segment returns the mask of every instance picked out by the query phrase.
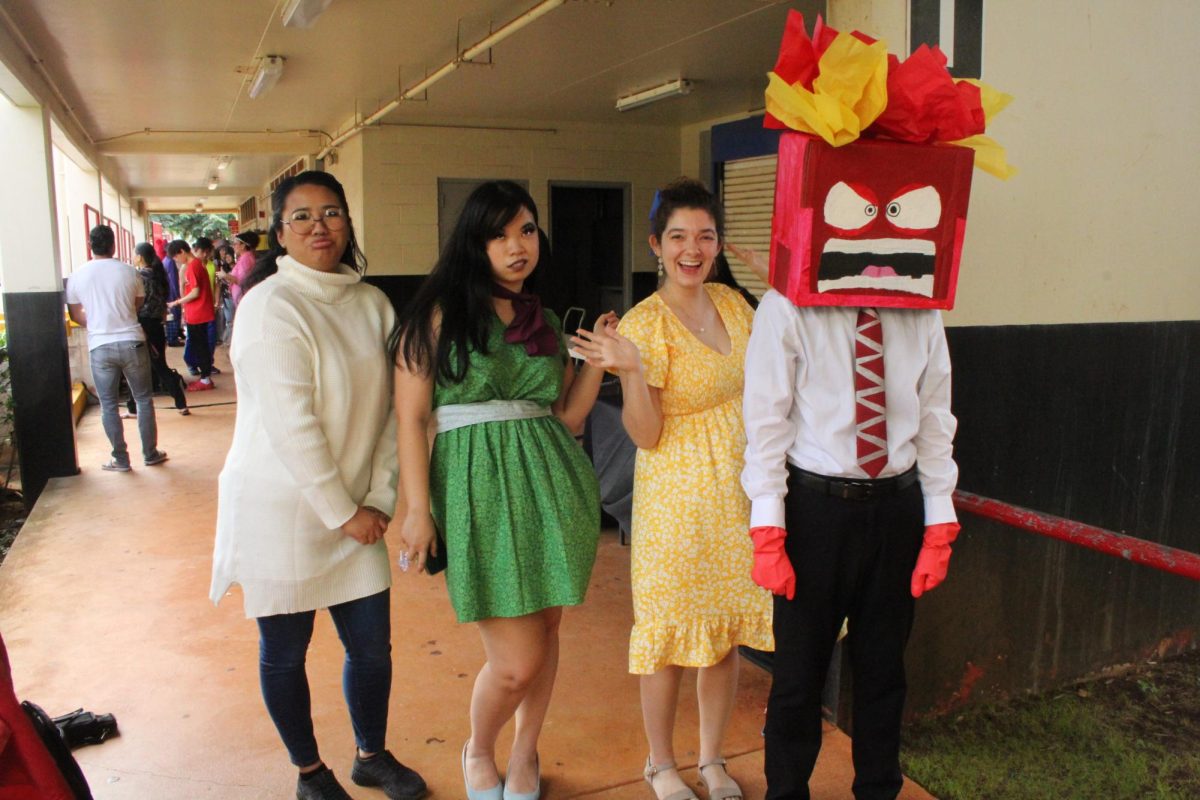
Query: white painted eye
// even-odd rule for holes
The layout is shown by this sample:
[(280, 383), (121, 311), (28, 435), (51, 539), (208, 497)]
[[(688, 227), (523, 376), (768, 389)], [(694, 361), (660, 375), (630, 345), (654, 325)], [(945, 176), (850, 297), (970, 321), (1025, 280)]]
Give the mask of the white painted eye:
[(940, 195), (931, 185), (908, 190), (887, 204), (886, 215), (890, 223), (896, 227), (911, 230), (924, 230), (934, 228), (940, 220), (941, 208)]
[(878, 207), (873, 197), (864, 196), (870, 194), (868, 190), (856, 188), (844, 182), (839, 182), (830, 189), (825, 201), (824, 210), (825, 222), (832, 227), (847, 231), (853, 231), (863, 228), (875, 219), (878, 213)]

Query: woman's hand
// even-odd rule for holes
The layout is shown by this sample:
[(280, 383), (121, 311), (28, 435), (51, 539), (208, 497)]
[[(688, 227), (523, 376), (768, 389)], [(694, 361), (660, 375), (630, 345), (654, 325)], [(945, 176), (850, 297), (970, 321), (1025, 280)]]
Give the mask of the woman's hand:
[(747, 265), (756, 276), (765, 283), (769, 283), (769, 262), (767, 258), (753, 249), (740, 247), (730, 242), (726, 242), (725, 247), (742, 262)]
[(430, 513), (426, 510), (414, 510), (407, 513), (401, 527), (401, 536), (404, 546), (404, 552), (401, 559), (417, 567), (417, 572), (424, 572), (427, 558), (438, 554), (438, 542), (435, 524)]
[(600, 332), (610, 330), (615, 331), (619, 322), (619, 318), (614, 311), (609, 311), (599, 316), (593, 326), (593, 332)]
[(369, 545), (373, 544), (383, 537), (387, 527), (386, 517), (376, 509), (360, 506), (355, 513), (341, 528), (344, 534), (363, 545)]
[(572, 345), (589, 365), (597, 368), (614, 370), (620, 373), (639, 372), (642, 368), (639, 351), (635, 345), (617, 331), (615, 322), (606, 322), (602, 327), (599, 320), (595, 330), (590, 332), (581, 329), (576, 336), (571, 337)]

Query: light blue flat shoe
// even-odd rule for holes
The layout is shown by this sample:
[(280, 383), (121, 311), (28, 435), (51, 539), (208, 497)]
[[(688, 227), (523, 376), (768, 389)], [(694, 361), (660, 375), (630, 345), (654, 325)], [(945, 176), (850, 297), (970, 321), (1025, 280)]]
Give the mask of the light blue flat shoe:
[(469, 739), (464, 745), (462, 753), (462, 765), (464, 784), (467, 795), (467, 800), (505, 800), (503, 783), (499, 782), (494, 786), (490, 788), (481, 790), (471, 788), (470, 784), (467, 777), (466, 765), (467, 751), (469, 744)]
[(535, 755), (535, 766), (537, 770), (537, 783), (533, 792), (523, 793), (512, 792), (506, 787), (504, 788), (502, 800), (540, 800), (540, 757)]

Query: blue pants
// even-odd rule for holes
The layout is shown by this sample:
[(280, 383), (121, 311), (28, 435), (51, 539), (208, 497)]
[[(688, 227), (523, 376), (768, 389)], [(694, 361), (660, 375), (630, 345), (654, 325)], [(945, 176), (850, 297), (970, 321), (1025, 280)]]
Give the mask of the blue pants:
[[(392, 670), (390, 640), (390, 613), (389, 590), (334, 606), (328, 609), (346, 651), (343, 672), (343, 689), (351, 719), (357, 746), (365, 752), (378, 752), (384, 748)], [(314, 626), (315, 610), (257, 618), (260, 635), (260, 682), (267, 710), (278, 730), (293, 764), (301, 768), (320, 761), (312, 723), (310, 694), (304, 662)]]
[[(171, 345), (179, 343), (182, 337), (183, 329), (181, 321), (182, 310), (177, 307), (169, 309), (168, 316), (165, 326), (166, 342)], [(177, 299), (171, 296), (170, 300)]]
[(90, 350), (90, 363), (97, 395), (100, 401), (102, 426), (112, 446), (112, 460), (128, 467), (130, 460), (119, 412), (119, 393), (122, 374), (128, 383), (137, 411), (137, 420), (144, 459), (149, 459), (157, 453), (157, 433), (152, 394), (151, 366), (146, 341), (127, 340), (97, 346)]
[(184, 362), (191, 368), (198, 370), (201, 377), (206, 378), (210, 377), (212, 369), (215, 346), (212, 342), (214, 337), (214, 327), (212, 322), (187, 325), (187, 337), (184, 350)]

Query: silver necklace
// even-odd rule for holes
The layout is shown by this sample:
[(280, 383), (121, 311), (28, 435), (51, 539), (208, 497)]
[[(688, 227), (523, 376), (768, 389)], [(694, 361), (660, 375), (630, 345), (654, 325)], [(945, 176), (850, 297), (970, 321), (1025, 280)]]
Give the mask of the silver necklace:
[(710, 305), (711, 311), (706, 316), (706, 322), (702, 325), (698, 324), (690, 312), (680, 314), (683, 310), (682, 306), (674, 304), (673, 309), (678, 317), (684, 322), (685, 326), (695, 330), (700, 333), (705, 333), (713, 321), (713, 312), (715, 312), (715, 305)]

